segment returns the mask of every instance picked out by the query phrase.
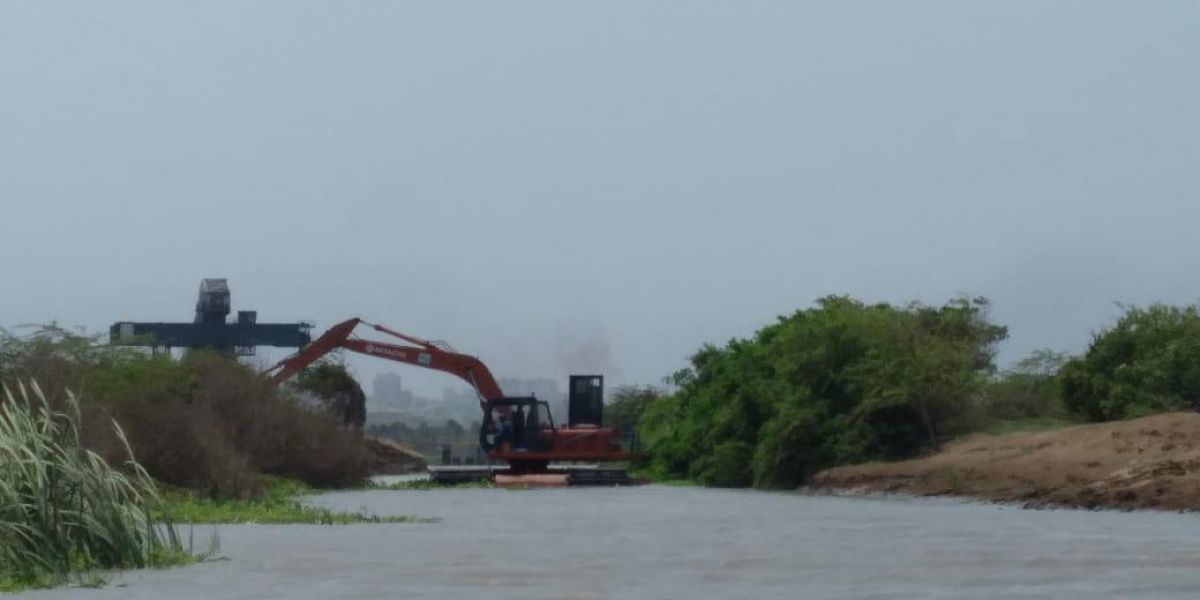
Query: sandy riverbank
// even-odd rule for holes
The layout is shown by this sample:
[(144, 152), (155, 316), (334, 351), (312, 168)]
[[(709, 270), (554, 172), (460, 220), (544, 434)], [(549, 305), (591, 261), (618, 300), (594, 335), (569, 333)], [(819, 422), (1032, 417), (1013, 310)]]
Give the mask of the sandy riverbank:
[(1169, 413), (1128, 421), (1075, 426), (1055, 431), (1001, 435), (977, 435), (946, 445), (942, 451), (929, 457), (893, 463), (872, 463), (834, 468), (818, 473), (810, 483), (814, 489), (859, 492), (892, 492), (919, 495), (963, 495), (995, 501), (1024, 503), (1029, 506), (1066, 506), (1090, 508), (1198, 510), (1200, 506), (1200, 413)]
[(368, 436), (363, 438), (364, 446), (369, 454), (371, 475), (395, 475), (425, 472), (427, 464), (424, 457), (414, 449), (389, 439)]

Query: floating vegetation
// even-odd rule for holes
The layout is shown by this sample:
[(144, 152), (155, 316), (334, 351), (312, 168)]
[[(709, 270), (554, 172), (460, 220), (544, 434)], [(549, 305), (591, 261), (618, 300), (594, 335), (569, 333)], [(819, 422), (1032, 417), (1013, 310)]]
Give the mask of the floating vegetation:
[(255, 498), (216, 498), (197, 492), (180, 488), (173, 488), (165, 491), (166, 505), (164, 516), (168, 514), (177, 521), (195, 524), (327, 524), (331, 525), (358, 523), (426, 523), (439, 521), (438, 519), (406, 515), (391, 516), (370, 514), (365, 509), (355, 512), (335, 511), (303, 504), (297, 497), (307, 494), (322, 493), (295, 481), (279, 478), (272, 478), (265, 493)]

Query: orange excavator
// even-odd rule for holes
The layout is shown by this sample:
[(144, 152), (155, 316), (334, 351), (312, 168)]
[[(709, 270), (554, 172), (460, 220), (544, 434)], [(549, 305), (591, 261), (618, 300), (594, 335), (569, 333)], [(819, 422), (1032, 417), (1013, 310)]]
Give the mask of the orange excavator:
[[(487, 366), (476, 357), (457, 352), (444, 342), (427, 340), (398, 332), (383, 326), (353, 318), (337, 324), (302, 349), (268, 369), (266, 373), (279, 385), (331, 351), (341, 348), (357, 353), (450, 373), (467, 382), (477, 393), (483, 413), (479, 435), (480, 443), (489, 460), (507, 462), (507, 472), (495, 472), (495, 482), (513, 485), (561, 485), (589, 483), (615, 484), (632, 483), (623, 470), (552, 466), (552, 463), (596, 463), (630, 461), (634, 455), (622, 445), (624, 435), (615, 429), (602, 427), (600, 396), (594, 393), (590, 407), (580, 407), (578, 419), (574, 395), (568, 424), (556, 427), (547, 403), (534, 397), (507, 397)], [(360, 324), (406, 343), (402, 344), (365, 340), (351, 335)], [(600, 386), (599, 377), (572, 377), (572, 385)]]

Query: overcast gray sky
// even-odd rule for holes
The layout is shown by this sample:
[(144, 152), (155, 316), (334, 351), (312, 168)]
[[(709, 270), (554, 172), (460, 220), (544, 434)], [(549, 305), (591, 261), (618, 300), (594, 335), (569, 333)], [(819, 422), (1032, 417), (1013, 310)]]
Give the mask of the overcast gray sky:
[[(652, 382), (680, 367), (699, 344), (741, 336), (828, 293), (847, 293), (868, 300), (941, 302), (961, 292), (992, 297), (995, 319), (1011, 327), (1001, 358), (1009, 362), (1038, 347), (1077, 351), (1119, 312), (1113, 302), (1186, 302), (1200, 298), (1200, 68), (1200, 2), (333, 2), (0, 2), (0, 326), (57, 320), (102, 331), (115, 320), (189, 320), (200, 277), (228, 277), (236, 308), (256, 308), (262, 320), (312, 320), (320, 329), (355, 314), (480, 355), (501, 375), (562, 377), (570, 369), (603, 368), (616, 381)], [(400, 370), (422, 392), (449, 382)], [(366, 378), (387, 366), (363, 358), (351, 364)]]

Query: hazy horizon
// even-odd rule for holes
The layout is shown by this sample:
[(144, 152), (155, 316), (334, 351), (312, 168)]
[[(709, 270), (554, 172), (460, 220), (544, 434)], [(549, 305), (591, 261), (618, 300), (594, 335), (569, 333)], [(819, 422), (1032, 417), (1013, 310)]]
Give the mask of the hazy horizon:
[[(0, 266), (9, 292), (0, 296), (0, 327), (56, 321), (99, 333), (118, 320), (189, 321), (201, 277), (228, 277), (235, 309), (256, 309), (261, 321), (311, 321), (318, 331), (355, 315), (479, 355), (502, 377), (565, 377), (568, 371), (602, 369), (612, 383), (653, 383), (682, 366), (699, 345), (741, 337), (828, 294), (849, 294), (865, 301), (941, 303), (959, 294), (989, 296), (994, 320), (1010, 328), (999, 359), (1006, 365), (1040, 347), (1077, 352), (1121, 311), (1114, 303), (1189, 303), (1200, 299), (1195, 223), (1200, 222), (1200, 77), (1193, 63), (1200, 52), (1200, 5), (1192, 2), (824, 3), (790, 2), (668, 3), (556, 2), (424, 4), (281, 2), (6, 3), (0, 10), (0, 199), (6, 227), (0, 239)], [(435, 395), (453, 379), (359, 357), (349, 361), (367, 387), (376, 373), (395, 370), (421, 394)]]

